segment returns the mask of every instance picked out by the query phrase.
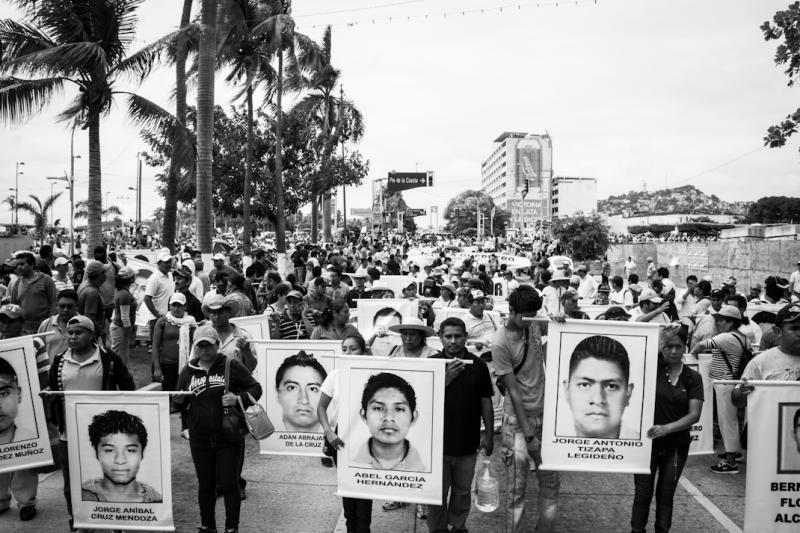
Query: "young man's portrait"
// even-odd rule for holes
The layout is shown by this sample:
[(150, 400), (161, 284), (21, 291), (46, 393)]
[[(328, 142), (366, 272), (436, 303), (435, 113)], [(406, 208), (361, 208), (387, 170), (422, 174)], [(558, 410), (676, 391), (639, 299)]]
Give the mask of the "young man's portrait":
[(317, 414), (317, 408), (321, 392), (320, 388), (327, 375), (325, 368), (314, 356), (301, 351), (297, 354), (287, 357), (277, 370), (275, 380), (278, 401), (282, 414), (283, 430), (289, 432), (322, 432), (321, 426)]
[(781, 453), (779, 458), (778, 473), (800, 473), (800, 404), (792, 404), (782, 404), (780, 414), (782, 421), (781, 425), (783, 429), (782, 434), (777, 437), (781, 440)]
[(136, 480), (148, 443), (148, 432), (141, 418), (124, 411), (110, 410), (94, 416), (88, 428), (89, 439), (102, 473), (102, 477), (85, 481), (81, 484), (82, 501), (162, 503), (162, 496), (155, 488)]
[(393, 373), (384, 372), (372, 376), (367, 380), (361, 399), (360, 417), (367, 427), (371, 435), (365, 443), (360, 446), (350, 465), (351, 467), (419, 472), (428, 471), (418, 451), (407, 438), (408, 432), (418, 419), (417, 402), (416, 394), (412, 386), (403, 378)]
[(594, 335), (585, 338), (579, 342), (573, 351), (569, 363), (568, 378), (562, 381), (564, 395), (571, 412), (574, 423), (574, 433), (564, 436), (570, 436), (603, 439), (640, 439), (639, 428), (626, 427), (623, 423), (623, 415), (630, 402), (635, 385), (629, 382), (630, 376), (630, 362), (627, 351), (619, 341), (608, 336)]
[(34, 430), (27, 428), (18, 417), (22, 400), (22, 390), (17, 373), (11, 363), (0, 356), (0, 445), (38, 438), (38, 433)]

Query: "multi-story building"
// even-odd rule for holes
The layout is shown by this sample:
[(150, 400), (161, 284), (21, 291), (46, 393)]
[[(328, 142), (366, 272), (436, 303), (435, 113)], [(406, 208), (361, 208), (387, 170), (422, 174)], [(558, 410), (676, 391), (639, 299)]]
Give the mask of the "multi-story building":
[(573, 216), (580, 213), (589, 214), (597, 210), (597, 178), (569, 177), (555, 177), (552, 181), (552, 191), (551, 212), (552, 218), (566, 217)]
[[(481, 190), (491, 197), (496, 205), (511, 211), (511, 228), (523, 233), (533, 233), (536, 229), (536, 223), (550, 221), (550, 205), (552, 177), (552, 143), (549, 135), (530, 134), (523, 132), (504, 132), (494, 140), (495, 146), (490, 156), (482, 163), (481, 174)], [(527, 183), (527, 192), (523, 200), (523, 193)]]

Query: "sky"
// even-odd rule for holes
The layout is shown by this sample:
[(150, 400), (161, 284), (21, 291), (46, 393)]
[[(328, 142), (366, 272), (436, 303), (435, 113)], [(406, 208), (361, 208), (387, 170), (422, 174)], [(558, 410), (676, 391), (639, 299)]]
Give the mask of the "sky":
[[(797, 108), (797, 88), (789, 88), (783, 70), (773, 62), (777, 41), (765, 42), (758, 26), (789, 5), (789, 0), (671, 0), (613, 0), (553, 2), (488, 0), (294, 0), (297, 30), (319, 40), (327, 23), (332, 25), (332, 62), (340, 71), (344, 90), (365, 115), (366, 134), (356, 148), (370, 161), (370, 174), (361, 187), (347, 187), (347, 209), (370, 207), (371, 179), (385, 178), (389, 171), (434, 171), (435, 187), (404, 192), (409, 208), (444, 207), (459, 191), (480, 188), (480, 165), (494, 149), (493, 141), (502, 131), (547, 132), (552, 138), (554, 175), (597, 177), (599, 199), (633, 190), (653, 190), (689, 184), (727, 201), (752, 201), (767, 195), (800, 196), (800, 134), (780, 150), (762, 147), (766, 129)], [(0, 174), (5, 198), (14, 186), (16, 162), (23, 161), (19, 196), (63, 190), (64, 183), (46, 180), (69, 169), (70, 130), (54, 118), (73, 94), (68, 92), (25, 124), (0, 124)], [(136, 154), (146, 148), (120, 102), (101, 126), (104, 199), (121, 207), (126, 220), (135, 216)], [(140, 11), (140, 22), (135, 49), (177, 28), (182, 0), (146, 0)], [(164, 67), (135, 89), (171, 110), (175, 106), (167, 97), (174, 83), (172, 70)], [(87, 198), (88, 137), (79, 130), (76, 134), (76, 201)], [(154, 176), (160, 169), (143, 167), (143, 217), (164, 203), (155, 191)], [(216, 103), (229, 106), (235, 90), (217, 83)], [(54, 207), (56, 219), (69, 217), (68, 196), (66, 192)], [(0, 18), (18, 16), (7, 0), (0, 0)], [(0, 224), (10, 221), (6, 209), (0, 215)]]

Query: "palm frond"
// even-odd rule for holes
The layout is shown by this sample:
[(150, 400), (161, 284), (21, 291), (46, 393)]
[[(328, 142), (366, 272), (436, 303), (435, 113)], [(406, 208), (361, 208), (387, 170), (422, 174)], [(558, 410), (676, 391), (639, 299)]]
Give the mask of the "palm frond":
[(9, 19), (0, 20), (0, 41), (4, 45), (0, 51), (0, 62), (46, 49), (57, 45), (42, 30), (24, 21), (17, 21)]
[(157, 66), (163, 60), (166, 55), (165, 53), (169, 48), (174, 46), (181, 34), (188, 34), (190, 30), (188, 27), (168, 34), (153, 42), (121, 61), (112, 68), (110, 72), (118, 72), (135, 78), (140, 80), (148, 76), (155, 66)]
[(98, 43), (90, 42), (79, 42), (66, 44), (50, 47), (13, 58), (2, 63), (2, 70), (12, 75), (22, 72), (32, 75), (43, 75), (47, 76), (66, 75), (83, 72), (92, 72), (98, 69), (106, 70), (108, 65), (106, 52)]
[(118, 92), (114, 94), (123, 94), (127, 95), (128, 111), (132, 120), (139, 125), (151, 131), (158, 131), (162, 128), (167, 127), (173, 127), (177, 122), (176, 117), (168, 111), (162, 107), (148, 99), (136, 94), (128, 92)]
[(50, 78), (31, 80), (20, 79), (11, 77), (0, 78), (0, 121), (16, 123), (24, 121), (41, 111), (45, 106), (51, 102), (54, 96), (62, 91), (64, 81), (69, 81), (62, 78)]

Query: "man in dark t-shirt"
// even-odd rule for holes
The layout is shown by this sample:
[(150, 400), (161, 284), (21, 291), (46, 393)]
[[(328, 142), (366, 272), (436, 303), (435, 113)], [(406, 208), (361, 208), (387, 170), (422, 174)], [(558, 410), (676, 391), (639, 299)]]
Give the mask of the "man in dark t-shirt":
[[(443, 352), (431, 357), (448, 359), (445, 381), (444, 426), (442, 506), (429, 506), (427, 523), (431, 532), (448, 532), (448, 523), (453, 526), (452, 531), (466, 531), (466, 522), (470, 508), (470, 491), (474, 473), (478, 448), (482, 448), (488, 457), (493, 452), (493, 412), (492, 403), (493, 389), (488, 368), (483, 361), (466, 350), (466, 326), (461, 319), (450, 317), (443, 321), (440, 328), (440, 336), (443, 346)], [(486, 429), (482, 437), (480, 428), (481, 418)]]

